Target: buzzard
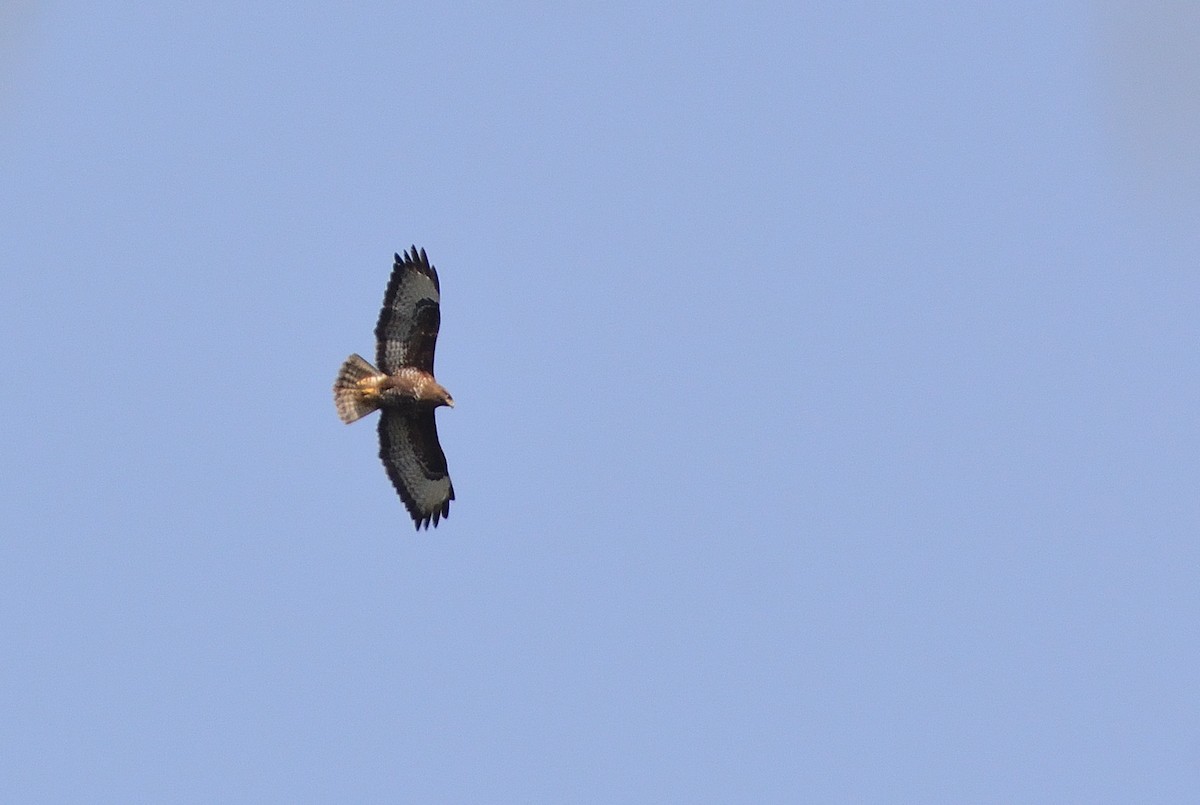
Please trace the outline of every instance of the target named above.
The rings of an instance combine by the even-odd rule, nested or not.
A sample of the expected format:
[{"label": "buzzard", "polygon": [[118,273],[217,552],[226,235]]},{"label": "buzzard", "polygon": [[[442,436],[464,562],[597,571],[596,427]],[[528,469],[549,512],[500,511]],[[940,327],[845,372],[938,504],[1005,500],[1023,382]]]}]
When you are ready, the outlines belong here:
[{"label": "buzzard", "polygon": [[376,368],[356,353],[350,356],[341,367],[333,387],[336,410],[342,421],[349,424],[377,409],[382,410],[378,425],[381,459],[391,481],[419,530],[448,516],[451,500],[456,498],[436,429],[434,413],[438,406],[455,406],[450,394],[434,378],[434,355],[440,320],[440,289],[437,273],[424,252],[414,247],[396,256],[376,329]]}]

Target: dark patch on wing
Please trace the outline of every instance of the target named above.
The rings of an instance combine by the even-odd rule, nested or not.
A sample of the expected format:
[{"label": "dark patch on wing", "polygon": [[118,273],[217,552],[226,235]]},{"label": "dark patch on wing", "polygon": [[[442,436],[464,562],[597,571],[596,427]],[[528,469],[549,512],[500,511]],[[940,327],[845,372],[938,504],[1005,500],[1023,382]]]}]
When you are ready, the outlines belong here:
[{"label": "dark patch on wing", "polygon": [[417,303],[413,319],[413,325],[407,340],[407,355],[408,363],[430,374],[434,374],[434,356],[440,324],[440,305],[428,299],[421,299]]}]

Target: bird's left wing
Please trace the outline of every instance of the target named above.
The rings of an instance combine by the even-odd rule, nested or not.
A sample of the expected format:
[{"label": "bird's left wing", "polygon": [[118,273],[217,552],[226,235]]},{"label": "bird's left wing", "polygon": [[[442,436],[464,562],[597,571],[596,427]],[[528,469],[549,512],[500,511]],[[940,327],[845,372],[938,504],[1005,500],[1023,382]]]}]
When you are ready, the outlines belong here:
[{"label": "bird's left wing", "polygon": [[438,439],[433,410],[410,413],[385,408],[379,421],[380,457],[394,486],[418,528],[438,523],[441,518],[448,517],[450,502],[455,496],[448,472],[446,460]]}]

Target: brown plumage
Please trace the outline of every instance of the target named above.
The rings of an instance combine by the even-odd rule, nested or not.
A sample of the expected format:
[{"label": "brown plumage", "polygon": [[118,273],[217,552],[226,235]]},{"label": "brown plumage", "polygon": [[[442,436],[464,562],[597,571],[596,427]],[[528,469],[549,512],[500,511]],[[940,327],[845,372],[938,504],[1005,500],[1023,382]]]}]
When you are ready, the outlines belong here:
[{"label": "brown plumage", "polygon": [[450,395],[433,376],[434,353],[440,321],[440,288],[436,271],[423,251],[413,247],[402,256],[397,253],[376,330],[378,369],[355,353],[344,362],[334,383],[334,401],[339,416],[347,425],[380,408],[381,414],[379,424],[380,456],[390,479],[419,530],[447,516],[454,491],[437,434],[434,412],[437,407],[455,405]]}]

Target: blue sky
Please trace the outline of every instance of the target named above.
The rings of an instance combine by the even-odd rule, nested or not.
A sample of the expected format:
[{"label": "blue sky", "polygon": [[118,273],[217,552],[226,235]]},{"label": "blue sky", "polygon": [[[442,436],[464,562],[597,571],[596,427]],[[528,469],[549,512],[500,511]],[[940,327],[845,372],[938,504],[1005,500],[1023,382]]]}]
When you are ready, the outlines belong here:
[{"label": "blue sky", "polygon": [[[1113,801],[1181,799],[1200,787],[1198,411],[1200,140],[1198,14],[1185,5],[1115,3],[909,4],[478,4],[410,11],[395,4],[204,4],[204,10],[71,2],[9,5],[0,17],[0,233],[4,472],[0,480],[0,798],[7,801],[500,802]],[[459,500],[441,528],[415,535],[377,460],[373,423],[338,423],[329,385],[347,353],[367,354],[393,251],[423,245],[442,275],[443,304],[437,373],[458,404],[438,418]]]}]

